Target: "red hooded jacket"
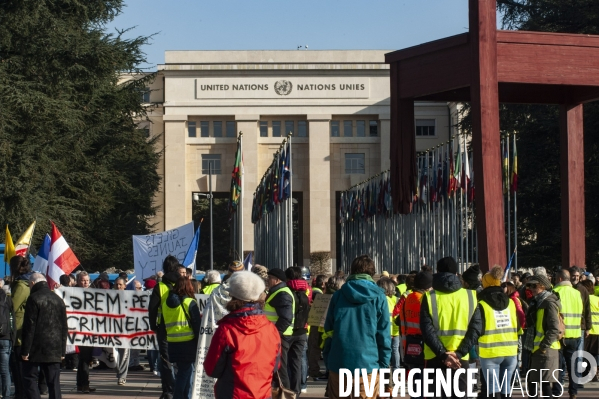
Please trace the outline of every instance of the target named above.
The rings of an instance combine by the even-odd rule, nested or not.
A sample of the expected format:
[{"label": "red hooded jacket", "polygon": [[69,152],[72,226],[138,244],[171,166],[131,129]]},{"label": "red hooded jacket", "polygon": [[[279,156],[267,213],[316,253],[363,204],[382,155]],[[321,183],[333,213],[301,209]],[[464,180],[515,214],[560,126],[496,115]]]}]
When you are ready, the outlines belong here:
[{"label": "red hooded jacket", "polygon": [[208,375],[218,379],[214,389],[216,399],[232,398],[239,399],[251,398],[258,399],[266,399],[272,397],[271,384],[274,370],[279,368],[279,363],[281,348],[281,342],[278,330],[273,323],[269,321],[256,304],[232,312],[219,321],[204,363],[204,369]]}]

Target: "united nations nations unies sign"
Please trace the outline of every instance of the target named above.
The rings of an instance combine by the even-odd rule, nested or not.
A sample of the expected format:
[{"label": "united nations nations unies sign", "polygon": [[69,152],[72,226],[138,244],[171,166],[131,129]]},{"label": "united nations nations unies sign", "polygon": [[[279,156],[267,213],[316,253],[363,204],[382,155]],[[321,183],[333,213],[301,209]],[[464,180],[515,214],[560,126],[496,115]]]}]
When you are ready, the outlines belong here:
[{"label": "united nations nations unies sign", "polygon": [[320,78],[301,77],[296,78],[260,78],[256,79],[242,78],[210,79],[195,79],[195,98],[200,100],[205,99],[315,99],[339,99],[346,98],[350,99],[369,98],[370,94],[370,79],[350,77]]}]

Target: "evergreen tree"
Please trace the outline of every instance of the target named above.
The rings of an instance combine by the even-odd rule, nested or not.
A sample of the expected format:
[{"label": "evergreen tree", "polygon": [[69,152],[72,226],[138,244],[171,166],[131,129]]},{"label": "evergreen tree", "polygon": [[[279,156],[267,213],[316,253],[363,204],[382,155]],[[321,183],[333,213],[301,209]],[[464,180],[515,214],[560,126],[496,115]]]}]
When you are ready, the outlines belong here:
[{"label": "evergreen tree", "polygon": [[[123,5],[121,0],[6,0],[0,3],[0,213],[4,222],[9,223],[14,236],[18,236],[33,219],[39,220],[33,244],[39,244],[44,234],[49,231],[49,219],[55,222],[86,269],[97,270],[112,266],[127,268],[133,266],[131,235],[148,233],[151,228],[147,219],[155,213],[151,200],[159,185],[159,177],[156,170],[159,157],[152,140],[148,141],[136,123],[147,116],[139,95],[154,76],[142,72],[139,66],[146,60],[141,48],[148,40],[147,36],[124,40],[122,33],[108,34],[105,30],[106,24],[120,13]],[[136,78],[122,83],[124,73],[134,74]]]},{"label": "evergreen tree", "polygon": [[[518,206],[519,266],[557,265],[561,264],[561,231],[560,186],[559,110],[557,106],[527,105],[501,105],[500,121],[502,132],[518,132],[519,174]],[[599,34],[599,2],[595,0],[498,0],[498,9],[503,17],[503,27],[509,29],[566,33]],[[599,265],[599,203],[595,200],[599,194],[599,137],[596,133],[599,128],[599,103],[584,104],[585,158],[585,192],[587,268],[591,270]]]}]

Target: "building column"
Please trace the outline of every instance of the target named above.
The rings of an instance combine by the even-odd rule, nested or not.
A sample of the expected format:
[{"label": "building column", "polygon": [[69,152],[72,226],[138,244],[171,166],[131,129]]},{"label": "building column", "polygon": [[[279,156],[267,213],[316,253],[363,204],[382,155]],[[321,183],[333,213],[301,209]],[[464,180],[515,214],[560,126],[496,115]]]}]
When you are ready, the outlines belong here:
[{"label": "building column", "polygon": [[[237,131],[243,133],[243,160],[244,168],[242,197],[243,215],[243,251],[254,251],[254,226],[251,221],[253,198],[253,194],[257,186],[259,173],[258,168],[258,129],[257,124],[260,118],[260,115],[236,115],[235,119],[237,123]],[[246,256],[239,254],[244,258]]]},{"label": "building column", "polygon": [[471,108],[473,135],[474,173],[477,178],[476,193],[476,211],[480,265],[483,273],[497,264],[505,269],[507,260],[503,206],[502,178],[499,121],[499,111],[497,65],[497,34],[495,1],[481,0],[470,0],[470,39],[472,55],[471,82]]},{"label": "building column", "polygon": [[163,184],[164,190],[164,227],[166,231],[183,225],[191,221],[191,196],[187,195],[186,184],[186,143],[185,145],[187,115],[165,115],[163,118],[165,127],[164,138],[164,172],[165,180]]},{"label": "building column", "polygon": [[380,144],[380,163],[381,161],[380,171],[385,171],[390,169],[391,162],[390,159],[390,147],[391,127],[390,114],[379,114],[379,128]]},{"label": "building column", "polygon": [[309,216],[309,253],[320,252],[331,252],[331,216],[330,147],[330,125],[331,115],[307,115],[309,126],[308,161],[309,175],[309,189],[306,204]]},{"label": "building column", "polygon": [[562,253],[562,268],[574,266],[585,267],[585,209],[584,186],[584,158],[583,135],[583,107],[581,103],[577,105],[560,105],[560,152],[561,199]]}]

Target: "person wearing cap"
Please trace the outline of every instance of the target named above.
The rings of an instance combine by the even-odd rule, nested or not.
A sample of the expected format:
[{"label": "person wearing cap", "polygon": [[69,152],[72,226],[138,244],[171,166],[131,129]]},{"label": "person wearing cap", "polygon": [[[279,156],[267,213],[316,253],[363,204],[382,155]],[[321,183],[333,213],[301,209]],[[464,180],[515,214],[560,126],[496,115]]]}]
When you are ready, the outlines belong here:
[{"label": "person wearing cap", "polygon": [[[469,351],[476,344],[482,329],[482,325],[480,311],[476,305],[476,291],[464,289],[458,276],[458,265],[452,257],[444,257],[437,262],[437,273],[433,275],[432,290],[424,295],[420,311],[420,325],[424,340],[424,358],[426,367],[441,370],[444,374],[447,369],[469,368]],[[462,392],[467,390],[466,373],[457,374],[454,380]],[[433,381],[432,392],[436,392],[437,381]]]},{"label": "person wearing cap", "polygon": [[259,276],[264,281],[265,285],[265,292],[268,292],[268,269],[264,266],[257,264],[256,264],[252,267],[251,272]]},{"label": "person wearing cap", "polygon": [[462,274],[462,279],[464,283],[464,288],[476,291],[477,294],[482,291],[483,287],[481,285],[481,273],[480,266],[477,264],[466,269]]},{"label": "person wearing cap", "polygon": [[[379,395],[379,375],[374,375],[373,370],[389,367],[391,352],[391,342],[389,310],[385,294],[375,283],[372,277],[375,273],[375,265],[373,260],[366,255],[361,255],[354,259],[351,265],[351,273],[346,282],[331,298],[325,321],[323,337],[324,348],[323,353],[325,364],[329,372],[328,389],[329,399],[338,399],[340,394],[339,389],[339,377],[340,369],[365,369],[375,398]],[[359,385],[360,397],[364,399],[370,397],[366,394],[364,378],[360,378]]]},{"label": "person wearing cap", "polygon": [[551,383],[557,382],[554,376],[554,371],[559,368],[559,355],[560,343],[558,339],[560,334],[560,326],[559,314],[561,310],[561,304],[559,299],[551,290],[551,283],[545,275],[534,275],[527,280],[526,287],[533,295],[527,312],[526,321],[527,328],[523,337],[523,349],[531,352],[526,380],[528,387],[528,393],[530,397],[552,397]]},{"label": "person wearing cap", "polygon": [[[420,312],[423,295],[430,290],[432,286],[432,273],[420,271],[415,277],[413,292],[408,295],[402,303],[399,309],[395,323],[400,326],[402,356],[404,360],[404,365],[408,370],[416,368],[420,369],[424,366],[423,343],[422,332],[420,328]],[[410,348],[409,352],[407,349],[408,345]]]},{"label": "person wearing cap", "polygon": [[202,289],[202,293],[206,295],[210,295],[214,289],[218,287],[221,283],[221,277],[219,272],[215,270],[211,270],[207,272],[206,273],[205,278],[206,282],[206,286]]},{"label": "person wearing cap", "polygon": [[516,311],[516,306],[504,292],[501,286],[501,279],[503,275],[503,269],[499,266],[495,266],[482,277],[482,289],[478,295],[479,303],[478,307],[481,315],[483,329],[478,341],[481,372],[486,382],[484,389],[488,389],[488,397],[507,397],[510,385],[502,383],[501,389],[499,385],[501,381],[512,382],[512,376],[517,367],[518,343],[518,332],[520,328],[520,323]]},{"label": "person wearing cap", "polygon": [[214,389],[216,399],[233,398],[271,398],[271,384],[281,353],[281,339],[275,325],[268,320],[263,312],[265,284],[259,276],[249,271],[240,271],[229,278],[229,293],[231,300],[226,307],[230,313],[221,319],[215,332],[203,365],[207,375],[218,379]]},{"label": "person wearing cap", "polygon": [[290,377],[288,373],[288,356],[290,347],[293,340],[293,333],[295,308],[295,300],[292,291],[286,284],[287,280],[285,272],[279,268],[275,268],[268,271],[269,289],[269,293],[266,299],[264,307],[265,314],[268,320],[274,324],[280,334],[281,348],[281,367],[279,373],[283,386],[288,389],[292,389],[291,384]]},{"label": "person wearing cap", "polygon": [[518,289],[519,297],[520,299],[528,304],[531,298],[532,297],[527,297],[526,292],[526,284],[528,280],[531,276],[531,274],[527,272],[525,272],[520,276],[521,285]]},{"label": "person wearing cap", "polygon": [[[562,390],[560,386],[563,382],[565,375],[565,370],[568,369],[568,377],[569,381],[568,392],[571,397],[577,395],[578,388],[578,384],[573,381],[573,377],[575,377],[575,370],[571,368],[572,358],[576,356],[576,352],[583,349],[583,339],[582,326],[586,326],[583,316],[584,307],[582,297],[580,291],[572,286],[570,272],[566,269],[562,269],[555,274],[555,284],[553,291],[560,301],[561,305],[561,310],[564,320],[565,328],[565,332],[559,352],[560,366],[561,371],[558,375],[560,385],[554,383],[553,390],[554,396],[560,395]],[[580,286],[585,292],[585,297],[588,303],[588,294],[583,286]],[[588,331],[585,331],[585,336],[588,336]]]}]

